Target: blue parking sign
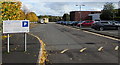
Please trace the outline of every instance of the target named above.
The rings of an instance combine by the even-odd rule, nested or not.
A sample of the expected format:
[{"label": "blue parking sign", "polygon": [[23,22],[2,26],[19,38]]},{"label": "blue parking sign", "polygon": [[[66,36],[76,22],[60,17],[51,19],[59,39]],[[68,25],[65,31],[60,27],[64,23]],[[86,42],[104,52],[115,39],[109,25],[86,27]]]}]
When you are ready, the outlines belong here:
[{"label": "blue parking sign", "polygon": [[28,21],[22,21],[22,27],[28,27]]}]

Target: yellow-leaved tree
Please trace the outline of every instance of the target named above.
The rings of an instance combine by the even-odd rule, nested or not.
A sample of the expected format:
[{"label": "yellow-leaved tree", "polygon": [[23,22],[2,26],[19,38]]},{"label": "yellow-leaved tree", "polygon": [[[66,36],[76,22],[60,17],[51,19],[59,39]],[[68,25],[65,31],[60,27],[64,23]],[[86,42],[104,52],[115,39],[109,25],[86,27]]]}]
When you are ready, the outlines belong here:
[{"label": "yellow-leaved tree", "polygon": [[38,19],[37,15],[33,12],[30,12],[26,14],[26,19],[29,20],[31,21],[29,22],[37,22],[38,20]]},{"label": "yellow-leaved tree", "polygon": [[1,1],[0,2],[0,27],[2,27],[2,21],[5,20],[24,20],[26,18],[25,14],[21,9],[22,3],[20,1],[16,0],[3,0]]},{"label": "yellow-leaved tree", "polygon": [[[5,1],[1,2],[1,4],[2,5],[0,9],[0,10],[2,14],[0,17],[2,17],[2,20],[9,20],[7,19],[12,20],[21,20],[21,12],[22,14],[21,8],[21,4],[23,4],[19,1],[15,2],[8,1]],[[22,19],[23,19],[23,18],[22,17]]]}]

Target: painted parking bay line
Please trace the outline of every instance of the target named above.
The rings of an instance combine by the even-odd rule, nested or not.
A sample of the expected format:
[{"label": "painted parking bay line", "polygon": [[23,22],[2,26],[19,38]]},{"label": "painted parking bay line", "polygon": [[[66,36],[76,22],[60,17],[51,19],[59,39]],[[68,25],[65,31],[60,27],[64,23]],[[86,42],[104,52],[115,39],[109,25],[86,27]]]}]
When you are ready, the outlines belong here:
[{"label": "painted parking bay line", "polygon": [[101,47],[97,50],[100,52],[103,51],[103,47]]},{"label": "painted parking bay line", "polygon": [[119,50],[119,46],[116,46],[115,49],[115,51]]},{"label": "painted parking bay line", "polygon": [[85,51],[87,48],[84,48],[80,50],[81,53]]},{"label": "painted parking bay line", "polygon": [[64,49],[64,50],[60,52],[62,54],[69,50],[70,49]]}]

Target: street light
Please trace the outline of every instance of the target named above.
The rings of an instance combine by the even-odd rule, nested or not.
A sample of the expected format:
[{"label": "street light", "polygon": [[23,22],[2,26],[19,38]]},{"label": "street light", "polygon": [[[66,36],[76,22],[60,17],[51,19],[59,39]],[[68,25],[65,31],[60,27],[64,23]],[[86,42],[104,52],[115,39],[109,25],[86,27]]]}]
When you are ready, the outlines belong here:
[{"label": "street light", "polygon": [[[80,21],[82,21],[82,16],[81,13],[82,15],[81,11],[81,7],[86,5],[75,5],[80,7]],[[81,24],[80,27],[81,29]]]},{"label": "street light", "polygon": [[75,5],[80,7],[80,12],[81,10],[81,6],[86,6],[84,5]]}]

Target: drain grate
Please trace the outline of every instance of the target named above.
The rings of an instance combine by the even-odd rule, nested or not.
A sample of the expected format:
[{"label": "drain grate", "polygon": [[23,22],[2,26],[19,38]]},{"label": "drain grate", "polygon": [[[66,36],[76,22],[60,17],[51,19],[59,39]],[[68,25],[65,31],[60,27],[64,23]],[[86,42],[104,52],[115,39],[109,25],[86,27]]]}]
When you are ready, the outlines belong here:
[{"label": "drain grate", "polygon": [[87,44],[96,44],[91,42],[89,43],[84,43]]}]

